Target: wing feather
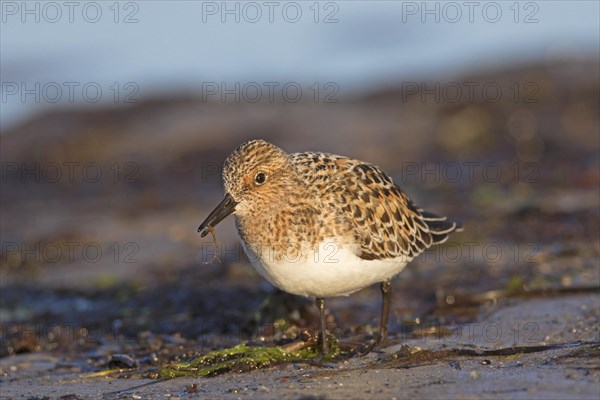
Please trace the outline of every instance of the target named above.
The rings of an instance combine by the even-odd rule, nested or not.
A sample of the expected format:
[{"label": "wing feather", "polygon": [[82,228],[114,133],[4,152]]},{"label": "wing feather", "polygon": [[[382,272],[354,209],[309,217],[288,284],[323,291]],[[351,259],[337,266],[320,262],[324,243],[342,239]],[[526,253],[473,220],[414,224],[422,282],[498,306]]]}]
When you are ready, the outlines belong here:
[{"label": "wing feather", "polygon": [[417,208],[403,191],[380,169],[372,164],[340,156],[324,153],[312,153],[295,153],[290,155],[304,180],[316,188],[324,206],[334,208],[328,211],[337,215],[342,214],[343,218],[352,227],[358,254],[361,258],[369,260],[382,259],[405,258],[407,262],[432,245],[446,241],[449,234],[460,229],[460,224],[427,211]]}]

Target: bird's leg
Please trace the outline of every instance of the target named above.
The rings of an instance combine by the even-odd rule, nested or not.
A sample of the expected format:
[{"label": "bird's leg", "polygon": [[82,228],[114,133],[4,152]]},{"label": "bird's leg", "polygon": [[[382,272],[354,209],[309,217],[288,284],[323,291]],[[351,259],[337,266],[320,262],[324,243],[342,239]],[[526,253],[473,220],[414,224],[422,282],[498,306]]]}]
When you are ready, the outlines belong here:
[{"label": "bird's leg", "polygon": [[381,282],[382,304],[380,323],[380,327],[379,334],[377,340],[377,344],[381,343],[382,341],[386,339],[388,331],[388,327],[389,313],[391,293],[391,284],[389,279],[384,280],[386,281]]},{"label": "bird's leg", "polygon": [[316,298],[316,305],[319,309],[320,315],[320,324],[319,339],[321,346],[322,353],[325,355],[328,353],[328,349],[326,331],[325,305],[325,300],[322,298]]}]

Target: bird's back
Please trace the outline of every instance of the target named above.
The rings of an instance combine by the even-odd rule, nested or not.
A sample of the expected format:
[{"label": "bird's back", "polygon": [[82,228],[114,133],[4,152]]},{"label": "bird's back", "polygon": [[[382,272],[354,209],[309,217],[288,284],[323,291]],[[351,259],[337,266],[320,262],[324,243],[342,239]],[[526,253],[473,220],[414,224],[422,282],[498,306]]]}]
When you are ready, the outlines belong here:
[{"label": "bird's back", "polygon": [[378,260],[402,258],[409,261],[432,245],[444,242],[449,234],[460,229],[460,224],[416,207],[403,191],[379,168],[369,163],[332,154],[313,152],[289,154],[304,182],[315,191],[320,200],[321,206],[332,215],[342,219],[352,226],[360,258],[367,260]]}]

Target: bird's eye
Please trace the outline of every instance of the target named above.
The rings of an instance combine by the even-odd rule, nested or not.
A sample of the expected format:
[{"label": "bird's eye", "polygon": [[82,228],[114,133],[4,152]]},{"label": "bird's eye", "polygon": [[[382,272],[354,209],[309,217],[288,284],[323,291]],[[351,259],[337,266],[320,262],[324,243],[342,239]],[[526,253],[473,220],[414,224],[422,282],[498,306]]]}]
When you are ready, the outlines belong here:
[{"label": "bird's eye", "polygon": [[259,172],[255,177],[255,181],[256,185],[261,185],[265,183],[266,181],[266,176],[263,172]]}]

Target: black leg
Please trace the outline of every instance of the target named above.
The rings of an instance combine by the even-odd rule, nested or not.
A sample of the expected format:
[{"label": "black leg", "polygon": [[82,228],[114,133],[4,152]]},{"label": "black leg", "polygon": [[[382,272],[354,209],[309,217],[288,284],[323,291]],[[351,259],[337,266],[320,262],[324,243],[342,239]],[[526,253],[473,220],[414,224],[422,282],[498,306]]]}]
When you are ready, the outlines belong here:
[{"label": "black leg", "polygon": [[389,310],[390,306],[391,290],[391,284],[389,280],[384,280],[386,281],[381,282],[382,304],[379,335],[378,334],[377,342],[378,344],[385,340],[387,336],[388,330]]},{"label": "black leg", "polygon": [[320,315],[320,322],[319,341],[321,345],[321,349],[324,356],[328,353],[328,349],[326,331],[325,307],[325,300],[322,298],[316,298],[316,305],[319,309]]}]

